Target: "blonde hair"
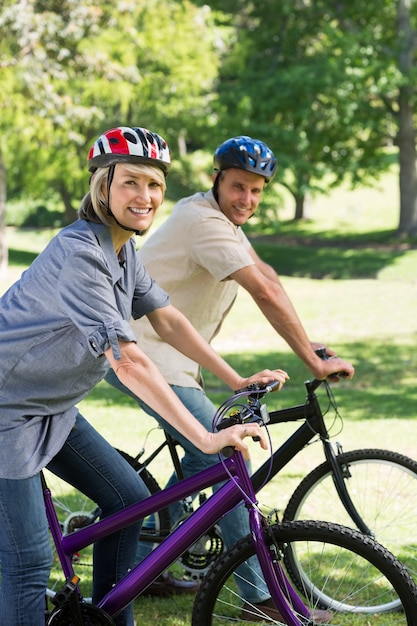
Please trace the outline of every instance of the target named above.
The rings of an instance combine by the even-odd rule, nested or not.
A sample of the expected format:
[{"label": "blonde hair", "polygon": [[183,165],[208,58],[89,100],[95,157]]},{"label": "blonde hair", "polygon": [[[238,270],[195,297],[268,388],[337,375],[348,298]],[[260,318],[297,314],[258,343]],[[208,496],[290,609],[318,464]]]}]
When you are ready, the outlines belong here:
[{"label": "blonde hair", "polygon": [[[102,223],[106,225],[110,225],[108,217],[107,183],[109,172],[109,167],[99,168],[92,174],[90,181],[90,190],[84,197],[82,201],[78,212],[79,218],[98,223]],[[164,173],[160,168],[144,164],[128,163],[123,163],[123,167],[133,174],[141,174],[156,178],[162,186],[164,195],[166,190],[166,183]]]}]

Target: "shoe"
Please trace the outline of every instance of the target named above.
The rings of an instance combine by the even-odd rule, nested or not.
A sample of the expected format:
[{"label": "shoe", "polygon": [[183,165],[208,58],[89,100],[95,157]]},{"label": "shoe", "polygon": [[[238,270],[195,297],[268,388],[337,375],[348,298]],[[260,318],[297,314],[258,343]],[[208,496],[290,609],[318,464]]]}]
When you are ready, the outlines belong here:
[{"label": "shoe", "polygon": [[[243,621],[256,622],[281,621],[285,623],[280,613],[271,598],[261,603],[245,603],[242,609],[241,618]],[[328,624],[331,620],[334,614],[330,611],[326,610],[314,609],[310,617],[312,624]]]},{"label": "shoe", "polygon": [[166,572],[160,576],[144,591],[142,595],[167,596],[175,594],[196,594],[200,586],[198,582],[181,578],[175,578],[170,572]]}]

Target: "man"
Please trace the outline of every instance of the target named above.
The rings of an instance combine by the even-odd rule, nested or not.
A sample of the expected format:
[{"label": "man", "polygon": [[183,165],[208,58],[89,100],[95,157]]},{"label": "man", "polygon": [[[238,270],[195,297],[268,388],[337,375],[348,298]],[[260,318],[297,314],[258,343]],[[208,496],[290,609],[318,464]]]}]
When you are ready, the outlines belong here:
[{"label": "man", "polygon": [[[352,365],[335,356],[331,350],[326,350],[331,358],[323,362],[313,350],[323,344],[311,343],[274,269],[260,259],[241,228],[258,208],[264,187],[274,176],[278,163],[271,150],[261,141],[245,136],[239,136],[223,142],[215,151],[214,160],[213,187],[210,191],[197,193],[178,202],[169,217],[143,245],[139,254],[150,275],[169,293],[172,303],[186,316],[205,339],[210,342],[219,331],[236,298],[239,286],[247,290],[276,332],[283,338],[316,378],[323,379],[340,372],[350,379],[354,372]],[[132,322],[133,328],[140,339],[140,347],[155,363],[181,400],[200,422],[209,429],[216,409],[204,393],[199,366],[159,338],[145,319]],[[140,405],[183,445],[185,452],[182,463],[185,476],[191,475],[219,461],[217,455],[204,455],[138,399]],[[228,549],[241,536],[248,534],[247,514],[238,508],[220,522],[223,539]],[[278,616],[265,592],[262,597],[250,599],[272,618]],[[329,621],[329,612],[317,612],[314,617],[318,624]],[[172,513],[175,521],[182,513],[180,506]],[[254,592],[246,589],[249,596]]]}]

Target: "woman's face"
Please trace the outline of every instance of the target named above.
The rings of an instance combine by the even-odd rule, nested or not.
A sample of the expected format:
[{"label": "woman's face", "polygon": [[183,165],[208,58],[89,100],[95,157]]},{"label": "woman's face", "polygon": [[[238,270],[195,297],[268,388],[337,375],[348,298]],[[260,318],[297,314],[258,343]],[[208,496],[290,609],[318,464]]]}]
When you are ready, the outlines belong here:
[{"label": "woman's face", "polygon": [[119,223],[133,231],[146,231],[152,224],[155,215],[164,198],[164,187],[156,172],[154,177],[151,170],[148,174],[135,172],[119,162],[116,166],[110,190],[110,207],[113,215]]}]

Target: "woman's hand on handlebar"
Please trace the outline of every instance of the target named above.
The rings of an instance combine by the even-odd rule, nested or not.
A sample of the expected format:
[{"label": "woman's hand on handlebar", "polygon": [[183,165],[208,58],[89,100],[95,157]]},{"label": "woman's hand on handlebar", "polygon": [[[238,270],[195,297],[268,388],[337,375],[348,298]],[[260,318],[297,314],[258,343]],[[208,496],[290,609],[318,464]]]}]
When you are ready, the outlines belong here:
[{"label": "woman's hand on handlebar", "polygon": [[244,440],[248,437],[256,438],[259,442],[262,448],[268,450],[268,444],[265,432],[257,423],[248,423],[235,425],[215,433],[211,433],[207,432],[207,437],[204,446],[204,452],[208,454],[213,454],[224,450],[233,448],[241,451],[247,461],[249,457],[249,449],[247,444]]},{"label": "woman's hand on handlebar", "polygon": [[273,370],[266,369],[247,378],[242,378],[237,388],[241,389],[255,383],[262,385],[267,385],[272,382],[277,380],[280,384],[277,390],[281,390],[286,381],[290,378],[286,371],[281,369],[277,369]]}]

